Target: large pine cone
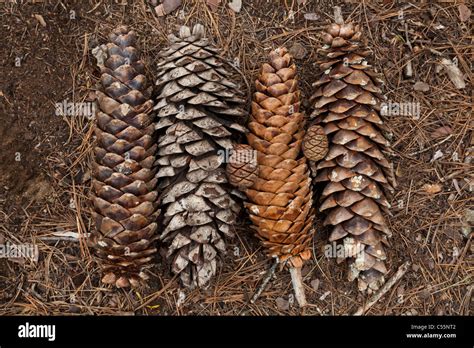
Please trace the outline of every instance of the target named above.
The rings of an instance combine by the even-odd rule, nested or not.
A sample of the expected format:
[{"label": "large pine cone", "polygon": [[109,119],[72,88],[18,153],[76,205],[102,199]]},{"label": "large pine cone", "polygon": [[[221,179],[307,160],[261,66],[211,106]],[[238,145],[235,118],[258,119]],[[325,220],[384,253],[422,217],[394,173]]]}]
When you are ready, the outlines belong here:
[{"label": "large pine cone", "polygon": [[318,88],[313,96],[315,110],[311,116],[316,122],[324,126],[324,130],[329,139],[329,152],[317,166],[318,174],[314,181],[325,182],[320,211],[328,213],[323,224],[334,226],[329,241],[341,241],[344,245],[347,257],[350,261],[349,280],[359,278],[359,288],[364,291],[368,286],[373,290],[378,288],[384,281],[383,276],[387,271],[384,261],[386,257],[383,245],[388,245],[386,237],[391,234],[381,211],[388,213],[389,203],[385,195],[394,190],[395,182],[392,165],[382,152],[388,148],[389,144],[382,134],[382,121],[379,115],[381,95],[381,81],[366,60],[369,52],[360,40],[362,35],[357,26],[332,24],[323,37],[327,46],[320,51],[324,57],[320,67],[324,72],[320,79],[313,84]]},{"label": "large pine cone", "polygon": [[270,256],[279,258],[281,262],[288,261],[290,267],[300,268],[303,262],[311,257],[311,253],[309,245],[313,235],[312,193],[310,177],[306,159],[301,150],[305,122],[303,113],[299,112],[300,104],[300,93],[297,85],[296,68],[292,58],[284,47],[269,53],[270,62],[263,64],[258,78],[255,83],[256,89],[252,106],[252,114],[249,126],[250,132],[247,137],[249,145],[257,151],[257,159],[259,170],[257,179],[252,187],[245,191],[250,202],[246,204],[255,229]]},{"label": "large pine cone", "polygon": [[161,236],[166,245],[166,256],[172,258],[172,271],[180,276],[183,284],[189,287],[204,286],[216,272],[216,255],[226,250],[224,236],[233,236],[232,227],[240,210],[240,205],[231,195],[233,189],[228,182],[225,171],[225,160],[233,147],[232,139],[246,130],[238,122],[243,122],[244,111],[239,106],[244,103],[237,85],[229,80],[230,74],[226,69],[215,48],[210,47],[209,40],[204,37],[204,29],[202,25],[197,25],[191,30],[185,26],[181,27],[179,37],[170,35],[171,46],[161,52],[158,67],[159,72],[156,84],[159,93],[156,106],[158,121],[155,128],[159,130],[158,174],[160,184],[165,228]]},{"label": "large pine cone", "polygon": [[156,250],[153,246],[157,225],[156,220],[158,215],[155,170],[153,166],[156,147],[151,113],[153,105],[146,90],[147,84],[143,63],[139,60],[137,51],[134,47],[136,39],[135,33],[122,26],[113,31],[105,50],[105,61],[101,68],[102,72],[101,81],[103,92],[98,92],[99,109],[95,131],[98,143],[94,149],[95,155],[92,196],[96,229],[92,234],[90,241],[97,249],[105,274],[103,282],[122,287],[138,285],[140,280],[148,278],[143,270],[153,257]]}]

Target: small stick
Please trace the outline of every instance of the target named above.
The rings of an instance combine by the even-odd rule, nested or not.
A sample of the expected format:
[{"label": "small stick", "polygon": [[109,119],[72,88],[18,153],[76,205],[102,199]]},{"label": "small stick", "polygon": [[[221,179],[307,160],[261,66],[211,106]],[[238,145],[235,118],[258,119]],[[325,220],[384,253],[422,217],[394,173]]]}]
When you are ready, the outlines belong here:
[{"label": "small stick", "polygon": [[446,182],[446,181],[454,178],[462,174],[467,170],[463,169],[454,172],[444,177],[441,177],[440,180],[442,182]]},{"label": "small stick", "polygon": [[266,287],[270,280],[272,278],[275,273],[275,271],[279,262],[278,263],[278,258],[276,258],[274,263],[271,267],[267,272],[264,278],[262,283],[255,293],[250,302],[252,304],[254,303],[261,294]]},{"label": "small stick", "polygon": [[342,15],[342,11],[340,6],[334,6],[334,17],[335,23],[340,25],[344,24],[344,20]]},{"label": "small stick", "polygon": [[430,48],[428,50],[432,53],[439,56],[443,56],[443,53],[440,52],[434,49]]},{"label": "small stick", "polygon": [[[405,57],[407,57],[408,61],[405,67],[405,76],[408,77],[412,77],[413,75],[413,69],[411,60],[409,56],[409,55],[406,54]],[[414,51],[413,50],[410,40],[409,41],[408,28],[407,24],[404,20],[404,27],[405,33],[406,43],[410,50],[410,51]]]},{"label": "small stick", "polygon": [[43,237],[38,237],[39,240],[47,242],[70,241],[73,242],[77,242],[81,241],[77,238],[68,236],[41,236]]},{"label": "small stick", "polygon": [[40,236],[37,238],[43,241],[69,241],[78,242],[82,239],[88,238],[90,235],[90,233],[86,233],[82,235],[76,232],[70,231],[62,231],[58,232],[51,233],[51,235],[49,236]]},{"label": "small stick", "polygon": [[456,275],[459,269],[461,263],[464,258],[466,253],[469,248],[472,237],[473,236],[472,233],[469,236],[469,237],[461,254],[456,263],[455,269],[454,270],[451,275],[450,280],[452,281]]},{"label": "small stick", "polygon": [[451,134],[442,140],[428,147],[418,151],[408,154],[408,156],[412,156],[423,153],[433,148],[442,144],[447,141],[453,137],[453,134]]},{"label": "small stick", "polygon": [[302,277],[301,272],[301,268],[291,267],[289,270],[291,275],[292,283],[294,290],[296,299],[300,307],[303,307],[307,305]]},{"label": "small stick", "polygon": [[410,51],[413,51],[413,48],[409,39],[408,31],[408,27],[406,22],[405,21],[404,26],[405,35],[407,46],[409,47]]},{"label": "small stick", "polygon": [[390,288],[392,288],[395,283],[407,272],[410,263],[411,262],[407,261],[401,265],[397,271],[383,286],[383,287],[378,290],[365,305],[360,306],[357,311],[352,315],[357,316],[361,316],[377,302]]},{"label": "small stick", "polygon": [[471,301],[471,298],[474,287],[474,285],[471,285],[467,287],[467,291],[465,296],[461,303],[461,308],[464,307],[466,308],[465,315],[469,315],[469,305]]},{"label": "small stick", "polygon": [[405,66],[405,76],[408,77],[412,77],[413,75],[413,69],[411,60],[408,55],[405,55],[405,56],[408,60],[406,65]]}]

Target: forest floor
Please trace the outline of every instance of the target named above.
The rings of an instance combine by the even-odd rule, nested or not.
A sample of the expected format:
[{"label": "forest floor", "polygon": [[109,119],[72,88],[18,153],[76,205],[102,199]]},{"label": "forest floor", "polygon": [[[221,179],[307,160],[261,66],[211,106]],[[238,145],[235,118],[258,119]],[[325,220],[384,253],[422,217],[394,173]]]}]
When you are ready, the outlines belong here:
[{"label": "forest floor", "polygon": [[[474,147],[472,109],[472,83],[473,39],[472,26],[461,1],[435,4],[409,4],[392,2],[284,1],[245,1],[237,14],[223,2],[214,10],[203,1],[184,1],[178,9],[163,17],[158,17],[148,1],[71,1],[36,1],[0,4],[0,36],[3,42],[0,56],[0,244],[32,244],[38,247],[38,259],[0,259],[0,314],[19,315],[91,314],[208,315],[351,315],[371,297],[358,291],[355,283],[346,281],[346,265],[323,255],[329,234],[317,217],[313,258],[302,270],[309,305],[301,310],[293,300],[290,276],[286,271],[279,271],[253,305],[249,302],[271,264],[248,227],[249,222],[243,217],[213,280],[208,289],[182,290],[166,264],[158,255],[149,288],[134,290],[117,290],[101,285],[97,265],[82,237],[93,229],[87,195],[90,187],[91,131],[92,119],[85,117],[57,116],[56,103],[93,101],[99,73],[90,49],[105,42],[111,28],[126,23],[138,33],[139,43],[150,79],[154,74],[156,58],[170,32],[177,32],[179,25],[204,24],[210,37],[226,59],[239,65],[242,87],[250,94],[259,67],[271,49],[285,45],[295,54],[304,101],[311,95],[311,84],[320,72],[315,64],[318,59],[317,48],[322,46],[320,35],[324,27],[333,20],[333,5],[342,5],[344,20],[361,24],[373,54],[370,61],[384,76],[386,97],[393,103],[419,103],[419,114],[386,117],[393,148],[392,157],[399,185],[392,199],[393,216],[389,218],[392,235],[388,256],[389,278],[407,261],[411,263],[406,274],[366,314],[373,315],[472,315],[474,260],[471,228],[473,224],[473,165]],[[457,90],[440,63],[443,58],[454,60],[464,75],[466,87]],[[405,76],[407,63],[412,65],[412,77]],[[302,105],[309,112],[308,102]]]}]

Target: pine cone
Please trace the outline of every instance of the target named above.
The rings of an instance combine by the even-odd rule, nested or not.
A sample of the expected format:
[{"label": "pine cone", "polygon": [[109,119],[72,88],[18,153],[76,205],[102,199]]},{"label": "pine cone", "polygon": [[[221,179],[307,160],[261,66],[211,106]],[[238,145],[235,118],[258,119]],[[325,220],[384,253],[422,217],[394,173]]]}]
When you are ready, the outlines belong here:
[{"label": "pine cone", "polygon": [[392,166],[381,151],[387,150],[389,144],[382,134],[383,126],[379,116],[381,93],[381,80],[365,59],[369,53],[361,40],[362,34],[357,26],[332,24],[323,37],[324,41],[328,46],[320,50],[324,58],[320,65],[323,74],[320,79],[313,84],[317,89],[313,97],[315,109],[311,117],[324,126],[324,131],[329,139],[329,151],[322,162],[317,165],[318,174],[314,181],[325,182],[320,211],[328,214],[323,224],[334,226],[329,241],[341,241],[344,245],[347,257],[350,261],[349,280],[359,278],[359,288],[364,291],[368,286],[375,291],[384,281],[383,276],[387,271],[384,261],[386,257],[383,244],[388,245],[386,237],[391,235],[382,211],[388,213],[389,203],[385,196],[393,190],[395,182]]},{"label": "pine cone", "polygon": [[258,173],[258,166],[255,154],[255,152],[251,146],[243,144],[236,144],[229,159],[226,169],[228,179],[230,184],[242,191],[252,186],[256,181]]},{"label": "pine cone", "polygon": [[309,160],[314,161],[318,161],[324,158],[328,151],[328,140],[323,128],[318,125],[311,125],[307,130],[304,138],[302,147],[304,155]]},{"label": "pine cone", "polygon": [[252,114],[249,126],[248,143],[256,150],[259,169],[258,177],[254,185],[245,192],[250,202],[246,204],[255,229],[262,240],[269,256],[278,257],[281,262],[289,261],[289,267],[300,268],[304,260],[308,260],[311,254],[309,245],[313,235],[311,206],[312,202],[311,180],[306,159],[300,150],[304,133],[304,114],[299,112],[300,102],[300,93],[297,86],[296,68],[292,58],[284,47],[270,53],[270,62],[263,65],[258,78],[255,83],[256,89],[252,106]]},{"label": "pine cone", "polygon": [[137,51],[134,47],[136,39],[135,33],[123,25],[112,32],[110,40],[105,49],[105,61],[101,68],[102,72],[101,81],[103,92],[98,92],[99,110],[95,130],[97,142],[94,152],[92,201],[94,205],[94,215],[96,227],[89,242],[97,249],[105,275],[101,281],[121,287],[137,286],[141,279],[148,279],[143,270],[153,257],[156,250],[153,246],[157,225],[155,221],[158,215],[155,170],[153,166],[156,147],[151,113],[153,105],[146,90],[147,84],[143,63],[139,60]]},{"label": "pine cone", "polygon": [[237,122],[242,122],[245,112],[239,106],[244,103],[237,85],[229,80],[230,74],[226,69],[215,48],[211,47],[208,40],[204,35],[203,25],[195,25],[192,31],[186,26],[181,27],[179,38],[173,35],[170,36],[171,46],[161,52],[158,67],[159,72],[156,84],[159,94],[155,108],[159,119],[155,126],[160,131],[158,159],[160,184],[162,191],[165,229],[160,237],[166,244],[166,257],[172,257],[172,271],[180,276],[183,284],[189,287],[204,286],[216,272],[216,256],[218,252],[226,252],[224,236],[233,236],[232,227],[240,210],[240,205],[229,193],[237,191],[228,184],[224,163],[227,153],[233,149],[233,139],[246,130]]}]

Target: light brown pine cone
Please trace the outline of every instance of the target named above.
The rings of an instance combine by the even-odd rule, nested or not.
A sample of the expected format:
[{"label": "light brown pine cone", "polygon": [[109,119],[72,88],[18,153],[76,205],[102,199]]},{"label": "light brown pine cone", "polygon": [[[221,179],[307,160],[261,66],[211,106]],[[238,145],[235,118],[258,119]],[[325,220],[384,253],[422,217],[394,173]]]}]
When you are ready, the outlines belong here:
[{"label": "light brown pine cone", "polygon": [[301,150],[301,146],[304,133],[304,116],[300,111],[300,93],[297,86],[296,67],[292,58],[284,47],[269,53],[269,63],[263,64],[258,78],[255,83],[256,89],[252,106],[252,114],[249,125],[250,132],[247,137],[249,145],[257,151],[258,177],[253,186],[245,191],[250,202],[246,203],[253,226],[270,256],[279,258],[281,262],[289,261],[289,267],[301,268],[303,262],[311,257],[310,244],[313,234],[312,194],[310,177],[306,159]]}]

